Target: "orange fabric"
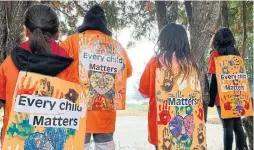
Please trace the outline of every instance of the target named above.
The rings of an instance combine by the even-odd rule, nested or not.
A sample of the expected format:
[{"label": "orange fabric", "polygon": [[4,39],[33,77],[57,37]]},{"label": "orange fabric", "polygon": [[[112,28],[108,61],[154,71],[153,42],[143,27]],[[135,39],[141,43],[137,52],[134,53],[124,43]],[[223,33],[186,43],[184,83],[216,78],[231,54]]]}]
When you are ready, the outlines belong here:
[{"label": "orange fabric", "polygon": [[211,74],[215,74],[216,73],[215,64],[214,58],[219,56],[218,51],[216,50],[212,52],[210,56],[210,58],[208,64],[208,73]]},{"label": "orange fabric", "polygon": [[[116,112],[115,110],[109,111],[88,111],[87,114],[87,127],[86,132],[89,133],[111,133],[115,131]],[[71,66],[73,71],[72,75],[76,78],[76,81],[79,81],[79,46],[80,38],[79,34],[75,34],[70,36],[64,41],[60,44],[74,60],[74,61]],[[132,74],[132,69],[130,61],[128,57],[124,59],[128,60],[126,65],[127,67],[127,77],[130,77]],[[108,36],[101,32],[93,30],[88,30],[84,32],[86,33],[85,34],[96,34],[99,36]],[[84,34],[84,33],[80,33],[83,34]]]},{"label": "orange fabric", "polygon": [[[0,68],[0,99],[4,100],[6,101],[4,118],[2,134],[2,139],[3,141],[4,137],[9,119],[9,117],[12,105],[13,96],[17,80],[19,72],[19,71],[14,64],[10,56],[9,55],[1,65]],[[71,73],[70,67],[67,68],[67,69],[60,73],[57,77],[68,81],[74,82]]]},{"label": "orange fabric", "polygon": [[[217,50],[215,50],[211,53],[210,58],[208,64],[208,73],[211,74],[216,74],[215,62],[214,58],[220,56]],[[220,106],[220,104],[219,97],[218,92],[215,99],[215,104],[216,106]]]},{"label": "orange fabric", "polygon": [[155,86],[156,68],[159,68],[159,63],[156,57],[153,57],[148,63],[141,77],[140,81],[139,92],[144,95],[146,95],[150,98],[149,103],[148,122],[148,140],[151,144],[156,145],[158,145],[157,130],[157,122],[156,115],[157,117],[156,103]]}]

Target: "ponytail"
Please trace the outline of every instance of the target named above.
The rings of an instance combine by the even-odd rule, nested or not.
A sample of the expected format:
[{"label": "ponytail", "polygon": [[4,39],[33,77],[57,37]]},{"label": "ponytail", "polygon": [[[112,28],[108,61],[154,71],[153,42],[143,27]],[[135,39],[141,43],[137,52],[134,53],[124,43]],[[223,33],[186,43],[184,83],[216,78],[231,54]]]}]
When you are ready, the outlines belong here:
[{"label": "ponytail", "polygon": [[37,53],[35,52],[47,54],[51,53],[50,45],[49,41],[46,40],[43,34],[43,33],[40,28],[36,28],[33,32],[31,37],[30,44],[30,48],[33,53]]},{"label": "ponytail", "polygon": [[53,9],[46,5],[34,5],[30,7],[29,7],[25,14],[24,24],[32,33],[31,37],[29,38],[30,40],[30,48],[33,53],[42,53],[47,54],[51,53],[51,51],[50,42],[51,42],[58,31],[59,27],[59,21],[56,13]]}]

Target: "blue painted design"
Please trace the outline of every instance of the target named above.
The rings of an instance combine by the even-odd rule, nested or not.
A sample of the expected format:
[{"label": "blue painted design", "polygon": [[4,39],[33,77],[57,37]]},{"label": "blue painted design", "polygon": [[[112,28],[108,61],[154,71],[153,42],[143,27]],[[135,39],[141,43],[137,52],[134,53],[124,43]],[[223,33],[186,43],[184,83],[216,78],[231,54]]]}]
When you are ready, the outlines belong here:
[{"label": "blue painted design", "polygon": [[45,134],[47,137],[52,143],[54,150],[62,150],[64,149],[64,145],[66,141],[67,137],[66,133],[64,129],[65,128],[46,128]]},{"label": "blue painted design", "polygon": [[25,150],[54,150],[53,146],[51,142],[44,134],[38,133],[34,133],[25,140],[24,149]]}]

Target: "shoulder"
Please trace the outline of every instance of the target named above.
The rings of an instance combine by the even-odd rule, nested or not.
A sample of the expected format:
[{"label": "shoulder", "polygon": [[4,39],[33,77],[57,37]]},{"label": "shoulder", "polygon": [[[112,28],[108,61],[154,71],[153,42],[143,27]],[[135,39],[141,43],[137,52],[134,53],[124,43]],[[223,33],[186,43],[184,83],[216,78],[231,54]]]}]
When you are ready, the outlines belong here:
[{"label": "shoulder", "polygon": [[159,63],[157,57],[154,56],[151,58],[150,59],[146,65],[145,71],[152,70],[150,69],[154,70],[159,67]]},{"label": "shoulder", "polygon": [[153,56],[154,57],[150,58],[149,63],[148,61],[147,65],[152,66],[157,68],[159,66],[159,62],[157,57]]},{"label": "shoulder", "polygon": [[70,35],[65,39],[68,41],[74,41],[78,39],[79,39],[79,33],[75,33],[75,34]]},{"label": "shoulder", "polygon": [[13,71],[16,70],[17,70],[17,69],[14,64],[10,56],[8,56],[2,63],[0,66],[0,71],[2,76],[3,75],[8,72],[10,71],[14,73]]},{"label": "shoulder", "polygon": [[73,44],[74,46],[76,42],[78,45],[79,39],[79,33],[74,33],[76,34],[69,35],[67,38],[60,42],[60,46],[65,47],[71,47]]},{"label": "shoulder", "polygon": [[11,57],[12,56],[8,56],[2,63],[0,66],[2,70],[3,67],[3,69],[11,65],[12,64],[13,64]]},{"label": "shoulder", "polygon": [[78,51],[79,47],[79,33],[78,33],[71,35],[66,38],[66,39],[61,42],[60,41],[60,45],[70,57],[74,57],[74,53],[76,53]]},{"label": "shoulder", "polygon": [[217,50],[213,50],[210,55],[210,58],[218,57],[219,55],[218,51]]}]

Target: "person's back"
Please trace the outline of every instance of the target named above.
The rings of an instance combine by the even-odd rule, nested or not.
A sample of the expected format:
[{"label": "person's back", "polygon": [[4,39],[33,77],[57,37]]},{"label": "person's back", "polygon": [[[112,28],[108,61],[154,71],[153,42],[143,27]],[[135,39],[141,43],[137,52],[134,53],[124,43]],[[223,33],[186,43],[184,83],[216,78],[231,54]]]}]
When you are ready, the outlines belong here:
[{"label": "person's back", "polygon": [[244,131],[242,125],[242,121],[240,116],[236,118],[228,118],[226,119],[222,118],[222,114],[221,112],[224,108],[220,106],[220,97],[218,91],[218,86],[216,77],[217,71],[216,73],[216,68],[215,61],[216,57],[223,56],[232,55],[239,56],[240,54],[235,47],[235,40],[233,36],[233,34],[230,29],[226,28],[220,28],[216,33],[213,38],[212,45],[214,49],[211,54],[210,56],[208,69],[208,73],[211,74],[210,88],[209,89],[210,99],[209,106],[212,107],[216,106],[217,108],[218,113],[221,120],[224,131],[224,139],[223,137],[224,145],[224,150],[232,150],[233,138],[233,131],[235,132],[236,144],[236,149],[241,150],[243,150],[245,142],[244,137]]},{"label": "person's back", "polygon": [[[95,5],[87,12],[84,18],[84,22],[78,29],[79,33],[69,36],[66,40],[61,43],[61,46],[68,52],[69,56],[73,57],[74,63],[70,66],[76,70],[72,73],[80,83],[86,96],[90,95],[89,102],[89,106],[87,114],[87,127],[86,132],[87,132],[85,144],[85,149],[89,149],[91,136],[93,136],[95,143],[95,147],[107,150],[114,149],[113,134],[115,130],[116,112],[113,107],[112,102],[116,98],[120,100],[126,97],[126,79],[131,76],[132,72],[131,64],[126,52],[122,46],[115,40],[111,37],[112,33],[107,28],[105,15],[101,7],[97,5]],[[120,66],[121,70],[120,71],[117,63],[126,65]],[[116,89],[120,87],[122,89]]]},{"label": "person's back", "polygon": [[[65,80],[72,81],[73,79],[70,72],[67,68],[72,63],[73,59],[68,57],[68,55],[63,48],[60,47],[55,41],[58,37],[58,33],[59,23],[58,18],[56,14],[49,6],[43,5],[34,5],[29,8],[26,12],[25,16],[24,25],[26,28],[26,34],[29,39],[29,41],[21,44],[13,49],[11,55],[6,58],[0,67],[0,86],[3,88],[0,88],[0,99],[5,103],[4,126],[3,124],[2,137],[3,140],[6,132],[7,124],[9,119],[10,111],[12,107],[12,101],[15,88],[18,76],[20,71],[24,71],[37,73],[50,76],[56,76]],[[26,90],[27,94],[33,94],[29,92],[34,88],[31,84]]]},{"label": "person's back", "polygon": [[[156,149],[160,148],[165,149],[174,149],[179,146],[181,147],[187,144],[178,145],[182,137],[187,141],[191,140],[186,135],[190,136],[194,132],[197,132],[195,127],[195,131],[193,130],[193,124],[197,124],[200,123],[204,125],[204,117],[203,115],[201,95],[197,93],[197,99],[195,103],[189,103],[193,110],[201,109],[201,115],[190,117],[191,112],[185,107],[186,103],[179,103],[179,100],[175,100],[178,98],[183,98],[184,94],[188,93],[200,91],[199,78],[199,72],[196,64],[191,54],[187,36],[185,29],[180,25],[173,23],[167,25],[162,29],[158,38],[156,54],[148,63],[141,77],[140,82],[139,90],[143,97],[150,98],[149,103],[148,121],[149,137],[148,141],[152,144],[156,146]],[[171,127],[174,123],[181,122],[182,117],[185,121],[189,120],[188,124],[181,124]],[[175,146],[169,144],[173,141],[168,140],[168,138],[174,138]],[[205,147],[205,142],[202,141],[201,145]],[[196,137],[193,141],[198,142]],[[181,109],[181,112],[178,112],[177,109]],[[180,91],[176,92],[177,88]],[[177,130],[181,131],[178,134]],[[160,99],[163,97],[164,95],[164,99]],[[163,132],[163,138],[161,136]],[[191,148],[193,145],[189,145]]]}]

